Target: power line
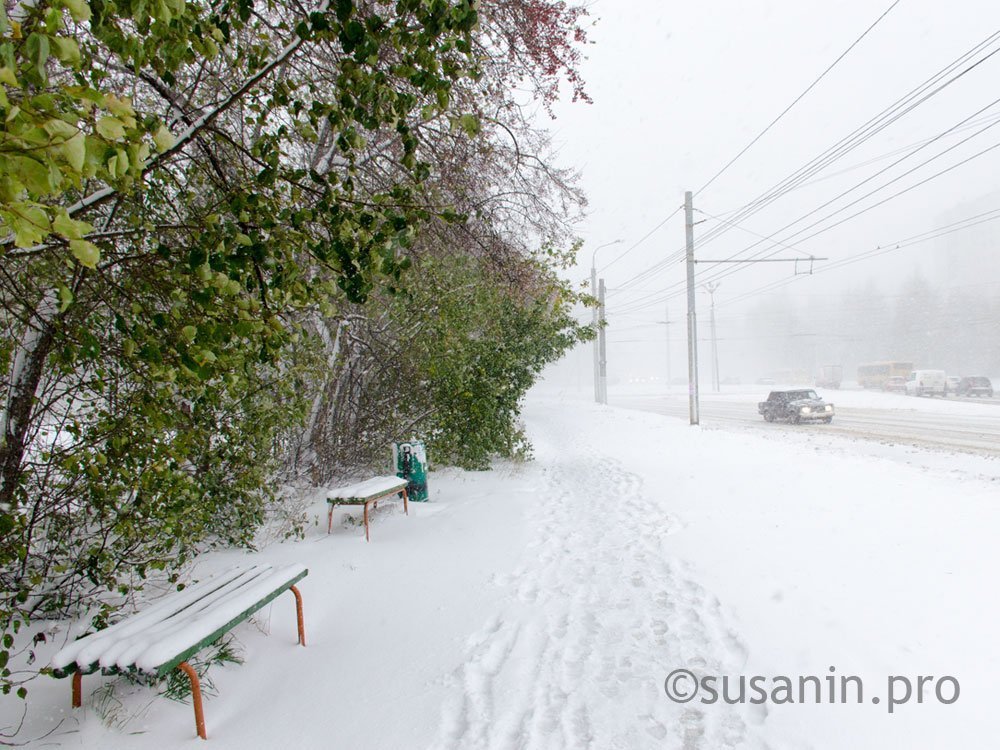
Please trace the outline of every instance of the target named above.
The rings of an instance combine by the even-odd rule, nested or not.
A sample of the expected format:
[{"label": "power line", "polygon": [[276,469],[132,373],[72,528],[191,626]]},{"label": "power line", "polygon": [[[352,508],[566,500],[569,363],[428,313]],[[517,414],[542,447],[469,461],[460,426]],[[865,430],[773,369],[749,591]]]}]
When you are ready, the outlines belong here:
[{"label": "power line", "polygon": [[895,0],[890,7],[886,10],[838,57],[800,94],[769,124],[722,168],[714,175],[700,188],[693,194],[696,196],[708,187],[754,145],[800,101],[842,60],[897,6],[900,0]]},{"label": "power line", "polygon": [[[861,145],[978,67],[999,52],[1000,48],[995,49],[958,72],[948,80],[944,79],[997,41],[1000,31],[996,31],[974,46],[875,116],[791,174],[735,212],[734,221],[741,221],[756,213],[803,184],[807,180]],[[726,232],[728,228],[711,231],[701,238],[699,244],[703,247]]]},{"label": "power line", "polygon": [[[741,226],[735,221],[711,217],[731,227],[737,227],[762,239],[728,257],[725,262],[734,262],[743,255],[764,242],[772,242],[781,246],[777,249],[765,248],[743,259],[748,263],[774,256],[780,247],[799,249],[789,244],[790,240],[823,223],[881,191],[999,124],[1000,120],[994,120],[965,138],[865,194],[791,234],[784,241],[776,239],[773,235],[791,228],[898,165],[924,148],[956,130],[1000,102],[999,98],[960,121],[915,150],[784,226],[769,236],[761,235]],[[965,164],[1000,147],[997,143],[869,206],[796,241],[801,243],[833,229]],[[636,300],[631,304],[637,305],[648,301],[650,305],[680,296],[682,282],[675,282],[664,290],[661,297]],[[716,271],[703,280],[718,280],[741,270],[743,266]]]},{"label": "power line", "polygon": [[[945,236],[992,221],[1000,220],[1000,207],[936,229],[925,232],[853,255],[819,269],[816,273],[827,272],[891,252]],[[733,298],[719,305],[720,307],[736,303],[791,283],[799,279],[792,277],[773,282]]]},{"label": "power line", "polygon": [[[754,138],[733,157],[701,187],[694,193],[697,195],[706,189],[751,148],[800,101],[876,27],[898,4],[901,0],[896,0],[842,53],[804,90],[773,120]],[[679,206],[638,241],[600,269],[602,272],[624,257],[645,241],[672,218],[681,211]]]},{"label": "power line", "polygon": [[609,267],[623,258],[629,253],[643,243],[659,229],[663,226],[672,218],[680,212],[683,206],[679,206],[670,214],[639,240],[628,248],[599,270],[601,272],[605,271]]}]

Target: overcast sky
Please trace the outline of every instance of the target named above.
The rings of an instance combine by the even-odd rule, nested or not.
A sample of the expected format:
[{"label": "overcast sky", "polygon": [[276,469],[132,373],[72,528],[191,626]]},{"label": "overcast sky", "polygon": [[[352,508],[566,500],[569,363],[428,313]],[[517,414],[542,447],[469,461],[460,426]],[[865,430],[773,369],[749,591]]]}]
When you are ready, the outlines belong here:
[{"label": "overcast sky", "polygon": [[[1000,104],[989,106],[1000,94],[1000,53],[990,58],[778,200],[705,245],[700,243],[726,219],[980,44],[983,50],[955,73],[1000,47],[1000,1],[964,0],[948,4],[918,0],[874,0],[721,0],[708,4],[634,0],[604,0],[590,4],[592,27],[583,73],[593,105],[561,103],[550,127],[560,148],[560,163],[577,166],[591,205],[580,232],[585,241],[573,279],[588,279],[593,248],[616,239],[622,243],[599,250],[596,264],[609,287],[608,320],[618,330],[662,320],[668,307],[671,319],[682,322],[684,265],[674,262],[651,273],[643,273],[684,248],[683,191],[698,191],[889,10],[885,17],[743,156],[696,196],[696,256],[713,260],[765,250],[774,257],[828,256],[826,265],[1000,207],[1000,148],[974,158],[974,154],[1000,143]],[[793,276],[792,264],[766,263],[747,268],[697,266],[703,281],[725,271],[716,295],[720,321],[733,320],[776,293],[803,297],[861,285],[871,278],[889,293],[917,268],[940,284],[969,284],[968,277],[942,275],[944,252],[962,243],[983,246],[1000,227],[997,222],[795,280],[778,291],[756,293],[761,287]],[[970,162],[815,237],[806,236],[972,156]],[[952,146],[947,153],[797,237],[792,234]],[[907,154],[905,149],[935,137],[969,117],[969,123],[923,148],[878,178],[873,175]],[[870,177],[869,182],[787,230],[779,230]],[[996,263],[975,272],[975,284],[1000,282]],[[662,341],[662,330],[630,328],[629,336]],[[761,236],[773,236],[789,245],[782,248],[769,242],[748,250]],[[699,316],[706,316],[708,295],[699,293]],[[673,213],[672,217],[641,244],[635,244]],[[678,346],[684,330],[676,326]]]}]

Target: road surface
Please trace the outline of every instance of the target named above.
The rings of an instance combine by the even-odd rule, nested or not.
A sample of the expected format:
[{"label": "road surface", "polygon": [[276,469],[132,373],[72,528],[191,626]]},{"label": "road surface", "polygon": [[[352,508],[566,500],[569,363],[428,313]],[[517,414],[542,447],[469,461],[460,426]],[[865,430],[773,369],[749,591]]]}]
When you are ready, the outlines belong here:
[{"label": "road surface", "polygon": [[[813,430],[828,434],[885,443],[911,445],[916,447],[1000,457],[1000,409],[996,408],[1000,400],[982,400],[974,413],[939,413],[915,409],[880,409],[836,406],[836,415],[832,424],[807,424],[765,423],[757,412],[756,402],[713,400],[703,394],[700,406],[700,423],[706,426],[724,426],[768,432],[776,430],[806,431]],[[687,396],[667,396],[619,396],[610,398],[612,405],[689,419]]]}]

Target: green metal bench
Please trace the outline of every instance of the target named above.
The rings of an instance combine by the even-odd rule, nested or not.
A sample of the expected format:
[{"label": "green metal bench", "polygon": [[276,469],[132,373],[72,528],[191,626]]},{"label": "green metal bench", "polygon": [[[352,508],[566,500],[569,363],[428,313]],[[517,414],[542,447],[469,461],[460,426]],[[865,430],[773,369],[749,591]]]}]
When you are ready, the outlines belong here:
[{"label": "green metal bench", "polygon": [[55,654],[50,665],[55,677],[73,676],[72,703],[74,709],[82,705],[82,675],[100,670],[104,674],[136,672],[162,677],[176,668],[181,670],[190,678],[198,737],[206,739],[200,684],[197,674],[186,660],[200,650],[211,644],[287,590],[295,595],[299,644],[305,645],[302,598],[295,584],[307,575],[308,571],[303,565],[272,566],[266,565],[239,566],[160,599],[151,606],[109,627],[68,644]]},{"label": "green metal bench", "polygon": [[334,508],[340,505],[364,505],[364,521],[366,541],[370,541],[369,532],[369,506],[377,507],[378,501],[394,495],[402,495],[404,511],[408,516],[408,504],[407,487],[410,481],[393,475],[375,477],[352,485],[329,490],[327,494],[327,501],[329,505],[328,520],[328,535],[331,531]]}]

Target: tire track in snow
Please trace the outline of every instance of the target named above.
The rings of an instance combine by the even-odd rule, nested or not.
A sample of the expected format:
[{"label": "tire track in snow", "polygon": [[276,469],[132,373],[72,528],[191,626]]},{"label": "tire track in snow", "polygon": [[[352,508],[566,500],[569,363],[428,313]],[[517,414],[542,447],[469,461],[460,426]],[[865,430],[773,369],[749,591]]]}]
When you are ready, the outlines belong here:
[{"label": "tire track in snow", "polygon": [[669,536],[678,524],[665,509],[666,501],[650,497],[638,476],[586,446],[564,446],[573,436],[563,436],[558,463],[542,468],[537,507],[531,518],[536,530],[520,567],[496,583],[507,587],[511,597],[501,613],[467,641],[464,663],[451,678],[451,699],[446,703],[434,749],[470,748],[488,750],[578,748],[729,748],[755,744],[745,709],[725,705],[671,704],[663,693],[663,680],[672,669],[686,666],[696,673],[739,673],[747,654],[737,634],[726,624],[718,601],[689,577],[681,563],[669,557]]}]

